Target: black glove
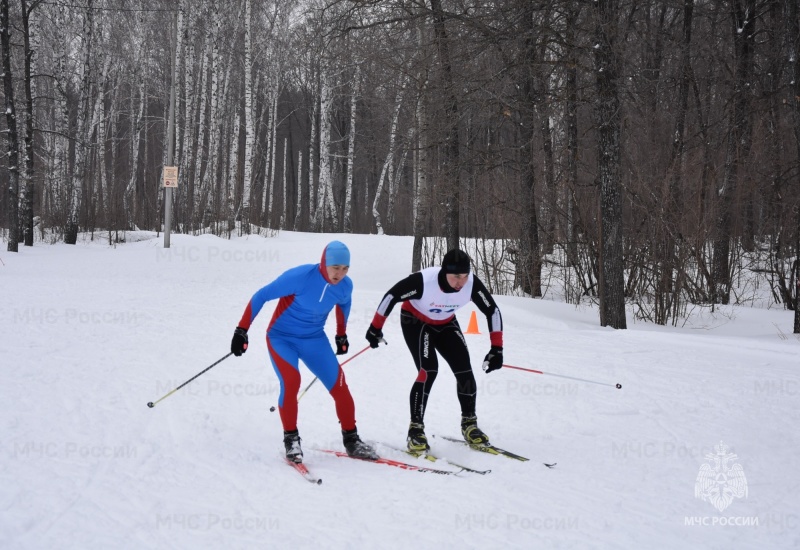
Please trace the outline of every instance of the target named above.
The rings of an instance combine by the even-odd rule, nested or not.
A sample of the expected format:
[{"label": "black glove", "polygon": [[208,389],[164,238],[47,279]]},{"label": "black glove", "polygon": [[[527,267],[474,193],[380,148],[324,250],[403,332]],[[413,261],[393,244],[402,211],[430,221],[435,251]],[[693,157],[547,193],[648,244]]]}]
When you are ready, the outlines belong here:
[{"label": "black glove", "polygon": [[349,349],[349,344],[348,339],[346,334],[344,335],[335,337],[336,349],[336,355],[342,355],[347,353]]},{"label": "black glove", "polygon": [[499,346],[492,346],[489,353],[485,356],[483,364],[483,370],[488,373],[501,368],[503,365],[503,348]]},{"label": "black glove", "polygon": [[237,327],[234,332],[231,344],[231,352],[237,357],[241,355],[246,352],[248,345],[248,339],[247,330],[241,327]]},{"label": "black glove", "polygon": [[376,327],[371,323],[366,334],[366,338],[369,344],[372,349],[378,348],[380,342],[387,343],[383,337],[383,333],[381,329]]}]

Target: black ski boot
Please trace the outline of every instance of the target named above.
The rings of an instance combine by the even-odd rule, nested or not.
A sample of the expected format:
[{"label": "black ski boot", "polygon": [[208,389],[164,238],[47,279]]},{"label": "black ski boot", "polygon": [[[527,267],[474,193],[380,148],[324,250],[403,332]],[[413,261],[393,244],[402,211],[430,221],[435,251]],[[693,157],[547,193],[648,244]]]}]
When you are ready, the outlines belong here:
[{"label": "black ski boot", "polygon": [[477,425],[477,416],[470,416],[468,417],[462,417],[461,424],[461,428],[462,434],[466,441],[470,445],[486,445],[490,442],[488,436],[480,430]]},{"label": "black ski boot", "polygon": [[349,431],[342,431],[343,439],[343,443],[347,453],[350,457],[369,460],[376,460],[380,457],[375,452],[373,448],[362,441],[358,435],[357,428]]},{"label": "black ski boot", "polygon": [[295,431],[284,432],[284,442],[286,453],[286,459],[295,463],[302,463],[303,458],[303,454],[300,443],[301,441],[298,430],[293,430]]},{"label": "black ski boot", "polygon": [[427,438],[424,432],[424,423],[411,422],[409,426],[407,441],[407,447],[409,452],[416,455],[420,455],[425,453],[431,449],[428,443]]}]

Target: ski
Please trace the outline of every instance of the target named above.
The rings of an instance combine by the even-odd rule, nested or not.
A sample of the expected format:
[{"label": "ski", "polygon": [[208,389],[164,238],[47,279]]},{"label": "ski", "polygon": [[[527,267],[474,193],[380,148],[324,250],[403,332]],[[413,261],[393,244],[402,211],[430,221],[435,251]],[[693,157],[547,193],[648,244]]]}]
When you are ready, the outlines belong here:
[{"label": "ski", "polygon": [[[490,454],[504,456],[521,461],[529,461],[529,459],[517,454],[500,448],[490,444],[478,445],[469,444],[465,440],[446,436],[438,436],[448,441],[449,441],[463,444],[472,449]],[[549,468],[553,468],[556,464],[556,463],[549,464],[545,463],[543,464]]]},{"label": "ski", "polygon": [[318,485],[322,483],[322,479],[314,477],[306,466],[302,463],[297,463],[290,460],[284,457],[284,461],[299,473],[303,476],[304,479],[314,484]]},{"label": "ski", "polygon": [[420,466],[381,457],[375,460],[365,459],[350,456],[345,452],[326,449],[317,449],[318,451],[334,455],[338,457],[346,458],[396,467],[401,469],[426,473],[432,473],[442,475],[456,475],[460,472]]},{"label": "ski", "polygon": [[399,452],[402,452],[416,458],[423,458],[431,462],[441,461],[445,463],[460,469],[466,472],[484,475],[491,473],[491,470],[482,470],[474,469],[452,461],[446,458],[436,456],[428,452],[422,453],[418,453],[405,449],[384,443],[379,443],[380,445]]}]

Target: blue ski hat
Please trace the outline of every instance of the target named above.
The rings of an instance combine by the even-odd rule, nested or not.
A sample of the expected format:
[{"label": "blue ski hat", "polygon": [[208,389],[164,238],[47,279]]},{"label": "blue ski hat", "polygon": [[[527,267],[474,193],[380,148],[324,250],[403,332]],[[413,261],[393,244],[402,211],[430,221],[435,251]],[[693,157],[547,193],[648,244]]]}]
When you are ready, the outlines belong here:
[{"label": "blue ski hat", "polygon": [[350,266],[350,252],[347,246],[343,243],[339,241],[331,241],[326,247],[324,255],[324,261],[326,266],[341,265],[346,266]]}]

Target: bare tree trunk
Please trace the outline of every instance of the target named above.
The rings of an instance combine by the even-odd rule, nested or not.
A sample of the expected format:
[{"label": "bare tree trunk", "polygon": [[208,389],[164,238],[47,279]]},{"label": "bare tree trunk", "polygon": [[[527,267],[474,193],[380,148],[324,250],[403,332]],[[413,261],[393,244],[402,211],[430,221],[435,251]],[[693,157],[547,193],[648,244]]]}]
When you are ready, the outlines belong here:
[{"label": "bare tree trunk", "polygon": [[[102,203],[102,195],[104,186],[110,179],[105,165],[106,161],[105,146],[106,139],[107,119],[108,114],[106,110],[105,94],[108,86],[108,69],[110,65],[110,55],[106,59],[102,77],[97,86],[95,104],[93,111],[93,121],[88,134],[89,139],[96,133],[96,141],[91,148],[95,160],[96,168],[90,171],[90,178],[97,177],[97,182],[92,188],[92,208],[100,210]],[[107,193],[106,222],[106,227],[110,228],[117,228],[117,220],[111,217],[113,201],[113,193]],[[112,84],[111,89],[117,89]],[[93,223],[92,228],[97,224]]]},{"label": "bare tree trunk", "polygon": [[228,206],[228,231],[231,231],[235,226],[235,222],[239,216],[240,212],[236,204],[241,204],[241,200],[237,203],[236,198],[236,193],[238,188],[239,176],[239,151],[240,129],[240,122],[241,116],[237,109],[234,116],[234,126],[232,135],[230,136],[228,170],[228,196],[227,200]]},{"label": "bare tree trunk", "polygon": [[751,127],[749,110],[750,82],[753,58],[753,45],[755,25],[755,0],[733,0],[732,7],[733,38],[735,57],[733,102],[722,186],[719,192],[718,214],[716,220],[713,263],[713,279],[712,302],[725,304],[729,303],[732,282],[731,278],[730,253],[733,234],[732,223],[734,219],[732,210],[741,170],[749,155],[751,139]]},{"label": "bare tree trunk", "polygon": [[360,70],[357,64],[353,78],[353,84],[350,105],[350,118],[348,144],[346,185],[343,221],[343,228],[344,232],[348,233],[352,232],[352,207],[353,185],[355,158],[355,145],[357,113],[357,103],[360,86]]},{"label": "bare tree trunk", "polygon": [[93,0],[88,0],[84,17],[82,74],[77,116],[78,120],[75,135],[75,157],[68,211],[67,226],[65,232],[65,244],[76,244],[79,223],[78,219],[86,189],[86,176],[85,171],[88,152],[87,127],[89,123],[89,99],[92,74],[91,69],[92,50],[94,33],[94,15]]},{"label": "bare tree trunk", "polygon": [[331,223],[335,219],[333,202],[332,173],[330,153],[331,140],[330,115],[332,107],[332,89],[328,74],[321,74],[320,101],[320,151],[319,174],[319,187],[313,225],[315,231],[320,232],[327,229],[335,231],[336,230],[325,225]]},{"label": "bare tree trunk", "polygon": [[621,120],[618,76],[619,72],[619,57],[617,52],[618,12],[615,0],[598,0],[595,57],[595,65],[598,96],[596,100],[595,107],[599,137],[598,142],[598,176],[600,187],[601,248],[600,275],[600,326],[609,326],[616,329],[626,329],[624,282],[622,208],[620,186],[620,128]]},{"label": "bare tree trunk", "polygon": [[661,271],[655,301],[655,323],[664,325],[680,302],[681,288],[674,279],[674,274],[681,272],[676,247],[684,247],[678,238],[684,211],[680,185],[684,171],[685,130],[691,74],[691,46],[694,0],[683,0],[683,26],[681,48],[681,78],[679,83],[678,102],[674,125],[672,145],[666,180],[668,184],[662,204],[664,213],[663,220],[664,230],[662,259],[659,263]]},{"label": "bare tree trunk", "polygon": [[[242,214],[243,221],[250,222],[250,203],[254,139],[253,116],[253,92],[252,73],[253,69],[251,60],[252,44],[252,17],[251,0],[245,0],[244,43],[244,96],[245,144],[243,173]],[[249,226],[245,231],[249,234]]]},{"label": "bare tree trunk", "polygon": [[278,100],[280,92],[280,87],[278,82],[276,81],[272,96],[269,137],[268,158],[267,160],[269,168],[267,172],[264,197],[268,202],[267,215],[267,226],[271,227],[272,219],[274,196],[272,190],[275,179],[276,162],[277,154],[277,129],[278,123],[277,119],[278,107]]},{"label": "bare tree trunk", "polygon": [[372,209],[373,218],[375,222],[376,230],[378,235],[384,234],[380,213],[378,209],[382,195],[383,188],[386,181],[392,179],[392,168],[400,110],[402,105],[403,97],[403,88],[401,87],[397,92],[395,99],[395,107],[389,133],[389,143],[387,153],[378,182]]},{"label": "bare tree trunk", "polygon": [[426,229],[428,224],[429,210],[429,200],[427,176],[429,172],[428,153],[428,116],[426,103],[427,99],[427,80],[425,75],[418,75],[417,123],[417,149],[418,153],[415,173],[416,177],[416,191],[414,197],[414,237],[412,255],[412,272],[420,271],[422,264],[422,247],[424,239],[427,235]]},{"label": "bare tree trunk", "polygon": [[59,46],[56,52],[56,78],[54,83],[56,91],[55,96],[53,145],[54,151],[52,156],[53,160],[49,189],[51,188],[49,205],[57,224],[64,227],[65,234],[69,212],[69,200],[65,201],[70,194],[71,171],[69,154],[70,148],[69,144],[70,120],[67,84],[69,79],[68,68],[66,8],[59,6],[54,9],[56,23],[53,28],[56,42]]},{"label": "bare tree trunk", "polygon": [[520,150],[521,208],[522,218],[520,240],[520,248],[518,252],[515,278],[523,292],[533,297],[541,297],[541,263],[537,208],[535,196],[536,180],[534,157],[534,119],[536,102],[533,77],[533,73],[536,62],[536,50],[534,42],[533,7],[531,3],[526,3],[521,11],[522,27],[524,35],[523,44],[520,81],[519,85],[521,106],[519,114]]},{"label": "bare tree trunk", "polygon": [[[546,41],[542,39],[538,56],[540,61],[539,66],[536,70],[538,89],[536,108],[540,122],[544,167],[544,195],[541,211],[542,242],[542,252],[549,255],[553,252],[555,235],[556,190],[553,133],[550,120],[553,115],[551,82],[552,76],[547,68],[553,65],[553,60]],[[556,24],[549,9],[543,15],[546,29]]]},{"label": "bare tree trunk", "polygon": [[578,118],[577,49],[575,25],[579,15],[580,7],[576,5],[570,5],[566,22],[567,50],[567,63],[565,81],[566,95],[565,114],[566,136],[566,156],[565,185],[567,218],[566,223],[567,257],[570,266],[578,266],[578,253],[575,216],[575,192],[578,182]]},{"label": "bare tree trunk", "polygon": [[[144,139],[142,157],[141,161],[142,167],[142,171],[141,186],[137,185],[134,186],[134,201],[137,217],[132,219],[132,224],[134,228],[138,229],[139,225],[146,227],[150,227],[148,221],[149,217],[148,212],[153,210],[144,206],[148,204],[148,185],[150,172],[148,169],[150,165],[149,159],[150,148],[148,126],[144,125]],[[143,113],[148,113],[149,101],[149,87],[145,84],[143,103]],[[146,69],[144,75],[146,81],[149,76],[149,70]]]},{"label": "bare tree trunk", "polygon": [[142,78],[139,83],[139,105],[138,112],[133,114],[132,127],[134,128],[132,138],[133,144],[131,148],[132,157],[131,164],[131,171],[127,186],[123,194],[123,202],[127,221],[126,226],[127,229],[136,229],[136,185],[139,162],[139,155],[145,108],[146,101],[145,78]]},{"label": "bare tree trunk", "polygon": [[[211,197],[217,187],[217,174],[222,161],[222,155],[220,149],[221,122],[220,117],[220,74],[221,70],[220,55],[220,32],[219,3],[213,3],[214,22],[211,26],[213,35],[209,38],[212,45],[211,64],[210,68],[211,76],[209,127],[209,141],[207,162],[208,166],[205,178],[201,178],[195,199],[196,207],[200,214],[200,229],[204,230],[210,223],[213,207]],[[228,62],[225,75],[230,66]],[[223,89],[225,84],[223,80]]]},{"label": "bare tree trunk", "polygon": [[280,224],[279,226],[282,230],[286,228],[287,210],[288,210],[289,202],[287,195],[288,168],[288,138],[284,138],[283,151],[282,182],[282,194],[283,206],[281,212]]},{"label": "bare tree trunk", "polygon": [[544,241],[541,246],[545,254],[549,254],[553,252],[556,236],[555,214],[557,209],[554,153],[553,144],[553,134],[550,122],[550,109],[546,108],[541,113],[541,130],[544,155],[544,186],[545,192],[542,225],[544,229]]},{"label": "bare tree trunk", "polygon": [[25,0],[20,0],[22,14],[24,49],[24,82],[25,104],[25,170],[23,178],[24,185],[20,199],[21,206],[23,242],[25,246],[33,246],[33,227],[35,191],[34,182],[34,160],[35,156],[34,145],[35,141],[33,121],[34,115],[34,102],[33,102],[35,82],[31,75],[35,73],[35,60],[36,46],[31,43],[39,44],[38,36],[33,36],[31,21],[35,9],[41,4],[41,0],[35,0],[30,4]]},{"label": "bare tree trunk", "polygon": [[183,125],[176,124],[176,129],[181,128],[181,139],[177,142],[179,146],[176,156],[177,160],[176,165],[180,167],[179,172],[179,185],[173,192],[175,207],[173,211],[173,228],[180,230],[186,223],[189,210],[188,206],[189,192],[193,185],[192,178],[192,146],[195,129],[194,118],[195,106],[198,99],[194,91],[196,86],[195,67],[195,42],[194,37],[198,24],[199,14],[191,9],[187,9],[184,19],[184,44],[182,60],[184,69],[183,94]]},{"label": "bare tree trunk", "polygon": [[309,146],[309,178],[306,204],[307,220],[312,223],[316,218],[316,197],[318,193],[317,174],[317,159],[319,152],[318,124],[319,102],[316,96],[313,96],[311,101],[313,106],[311,112],[311,128]]},{"label": "bare tree trunk", "polygon": [[400,187],[400,181],[404,174],[406,161],[408,156],[409,148],[406,144],[410,143],[413,137],[413,127],[410,127],[407,132],[406,141],[402,146],[402,154],[398,162],[392,179],[390,180],[387,212],[389,225],[394,227],[397,211],[395,207],[398,191]]},{"label": "bare tree trunk", "polygon": [[442,8],[441,0],[430,0],[433,18],[433,26],[439,58],[443,75],[444,97],[447,132],[445,151],[440,172],[447,176],[445,195],[445,235],[448,249],[458,248],[460,233],[460,201],[461,173],[459,130],[459,106],[455,86],[452,63],[450,53],[450,41],[445,24],[446,16]]},{"label": "bare tree trunk", "polygon": [[[795,139],[795,147],[796,153],[795,166],[800,168],[800,99],[800,48],[800,14],[798,14],[798,3],[794,0],[786,0],[785,9],[787,24],[787,42],[790,61],[789,71],[793,85],[789,88],[787,102],[792,105],[791,114],[791,124]],[[800,262],[795,261],[793,273],[795,285],[794,304],[794,317],[793,334],[800,334]],[[796,207],[795,236],[795,255],[800,249],[800,208]],[[795,188],[800,188],[800,170],[794,169]]]},{"label": "bare tree trunk", "polygon": [[8,213],[9,229],[7,251],[12,252],[18,252],[19,232],[19,148],[14,97],[13,75],[11,69],[11,50],[9,8],[8,0],[0,0],[0,46],[2,50],[3,78],[5,101],[5,112],[7,127],[6,138],[8,153],[8,167],[9,171],[8,190]]},{"label": "bare tree trunk", "polygon": [[303,154],[302,150],[298,150],[297,178],[294,217],[293,230],[298,231],[300,227],[301,210],[302,200],[302,176]]},{"label": "bare tree trunk", "polygon": [[201,58],[201,69],[198,88],[199,102],[197,113],[197,138],[194,150],[194,160],[192,184],[191,190],[187,190],[187,207],[190,212],[189,222],[192,232],[199,228],[203,213],[198,208],[199,203],[198,196],[204,186],[205,172],[207,168],[209,153],[206,147],[207,136],[209,132],[208,118],[206,116],[208,97],[207,89],[213,57],[212,51],[214,39],[213,23],[206,33],[205,48]]},{"label": "bare tree trunk", "polygon": [[[428,98],[428,66],[424,65],[416,75],[416,132],[417,140],[415,170],[415,191],[413,199],[413,230],[414,238],[412,252],[412,261],[411,272],[418,272],[422,267],[422,252],[423,242],[427,234],[429,211],[428,175],[430,170],[429,161],[429,135],[427,102]],[[417,46],[421,52],[424,48],[427,23],[426,18],[419,18],[415,29]]]}]

